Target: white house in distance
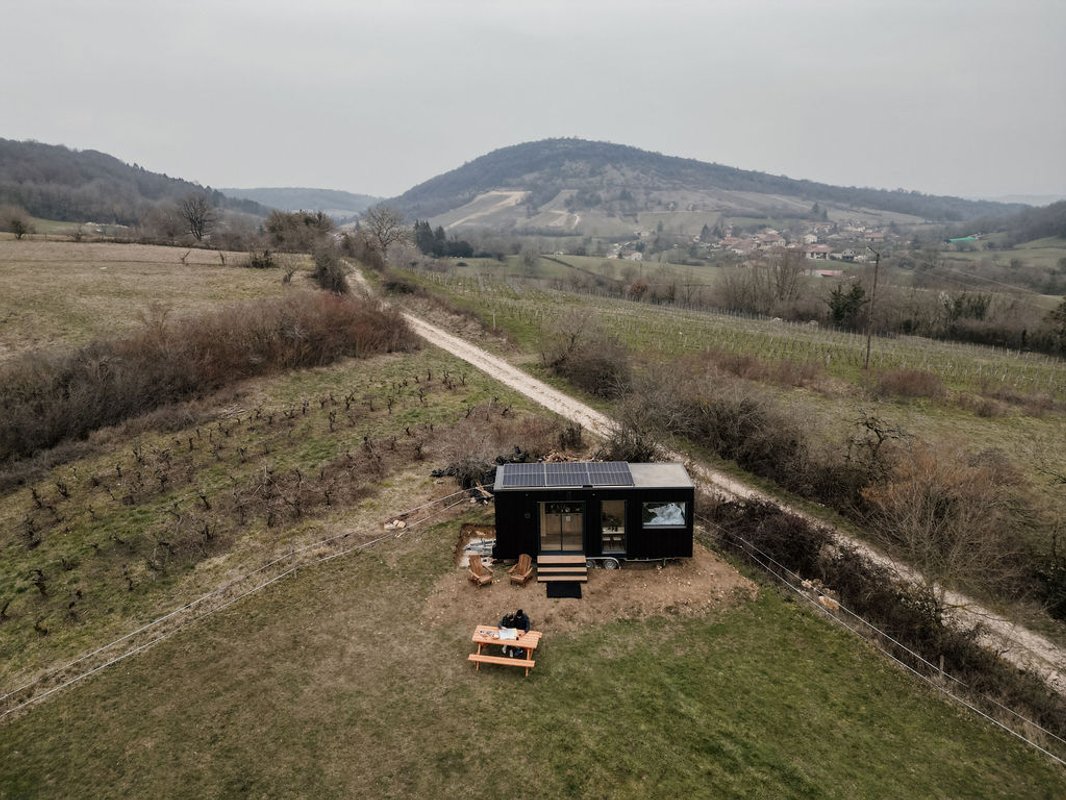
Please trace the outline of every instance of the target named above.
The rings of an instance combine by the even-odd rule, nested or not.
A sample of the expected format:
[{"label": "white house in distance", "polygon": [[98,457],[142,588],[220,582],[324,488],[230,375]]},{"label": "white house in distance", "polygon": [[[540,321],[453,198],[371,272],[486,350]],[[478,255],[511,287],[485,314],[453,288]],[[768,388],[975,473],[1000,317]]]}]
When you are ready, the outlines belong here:
[{"label": "white house in distance", "polygon": [[810,245],[804,248],[805,257],[812,260],[828,260],[833,248],[827,245],[814,244],[816,245]]}]

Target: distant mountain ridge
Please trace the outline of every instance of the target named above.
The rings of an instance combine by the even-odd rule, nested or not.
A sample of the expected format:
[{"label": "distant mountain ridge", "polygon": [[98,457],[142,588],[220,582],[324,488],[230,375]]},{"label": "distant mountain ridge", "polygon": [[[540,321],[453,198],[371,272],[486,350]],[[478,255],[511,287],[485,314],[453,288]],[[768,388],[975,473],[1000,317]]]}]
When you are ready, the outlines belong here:
[{"label": "distant mountain ridge", "polygon": [[[390,202],[414,218],[433,218],[448,214],[490,192],[526,192],[521,201],[513,196],[498,202],[523,207],[528,218],[538,217],[547,209],[558,215],[570,212],[579,218],[581,209],[601,208],[611,215],[648,211],[658,204],[671,211],[671,205],[683,210],[740,208],[768,213],[778,209],[795,213],[816,203],[863,208],[937,221],[958,221],[1022,210],[1023,205],[922,194],[908,191],[836,186],[655,153],[630,146],[577,139],[549,139],[500,148],[413,187]],[[476,210],[460,221],[469,225],[471,218],[486,219],[499,211]]]},{"label": "distant mountain ridge", "polygon": [[139,166],[128,164],[110,155],[94,150],[76,150],[60,145],[50,145],[37,142],[0,139],[0,204],[10,203],[21,206],[34,216],[56,220],[80,222],[89,221],[124,224],[134,224],[153,206],[165,200],[177,200],[193,192],[208,192],[216,206],[261,216],[268,214],[269,210],[253,201],[229,198],[220,192],[189,181],[149,171]]},{"label": "distant mountain ridge", "polygon": [[335,217],[352,217],[381,202],[382,198],[339,190],[303,187],[257,187],[255,188],[219,188],[226,196],[254,201],[264,206],[285,211],[321,211]]}]

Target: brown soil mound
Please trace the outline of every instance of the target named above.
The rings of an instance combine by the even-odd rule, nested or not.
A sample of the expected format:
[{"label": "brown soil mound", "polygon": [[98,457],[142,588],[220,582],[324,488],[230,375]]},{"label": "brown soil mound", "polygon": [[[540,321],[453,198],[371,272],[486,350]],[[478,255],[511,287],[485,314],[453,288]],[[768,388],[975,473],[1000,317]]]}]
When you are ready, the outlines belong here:
[{"label": "brown soil mound", "polygon": [[521,608],[530,616],[537,630],[561,632],[622,619],[636,619],[669,614],[697,614],[713,608],[732,605],[755,596],[756,586],[700,544],[694,544],[694,558],[661,565],[630,564],[619,570],[591,569],[581,599],[547,599],[545,585],[536,583],[535,576],[523,587],[512,586],[504,566],[492,567],[495,579],[492,584],[477,588],[468,581],[466,567],[452,571],[440,578],[427,600],[422,616],[432,624],[460,623],[471,628],[479,624],[495,624],[505,613]]}]

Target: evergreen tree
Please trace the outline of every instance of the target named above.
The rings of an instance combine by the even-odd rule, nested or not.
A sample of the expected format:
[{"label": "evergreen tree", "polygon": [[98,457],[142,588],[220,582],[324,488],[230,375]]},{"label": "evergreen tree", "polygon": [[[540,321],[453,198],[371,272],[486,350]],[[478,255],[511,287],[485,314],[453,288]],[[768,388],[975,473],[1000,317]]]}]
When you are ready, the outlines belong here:
[{"label": "evergreen tree", "polygon": [[447,253],[448,247],[448,241],[444,230],[442,226],[438,226],[434,234],[433,254],[436,256],[441,256]]},{"label": "evergreen tree", "polygon": [[419,251],[426,255],[435,254],[435,237],[429,222],[416,220],[414,226],[414,239]]},{"label": "evergreen tree", "polygon": [[854,283],[849,289],[845,289],[844,284],[839,284],[831,292],[827,303],[829,307],[829,320],[835,325],[842,328],[853,329],[857,328],[860,320],[860,312],[867,302],[863,287]]}]

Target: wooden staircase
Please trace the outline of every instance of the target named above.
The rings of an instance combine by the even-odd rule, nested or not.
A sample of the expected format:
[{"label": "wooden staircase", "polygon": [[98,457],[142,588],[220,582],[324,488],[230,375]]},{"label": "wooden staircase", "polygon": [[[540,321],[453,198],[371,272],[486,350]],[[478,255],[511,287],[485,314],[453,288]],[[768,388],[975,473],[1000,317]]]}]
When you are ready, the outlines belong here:
[{"label": "wooden staircase", "polygon": [[587,568],[585,556],[580,554],[572,555],[542,555],[537,558],[537,583],[560,582],[576,582],[583,583],[587,582]]}]

